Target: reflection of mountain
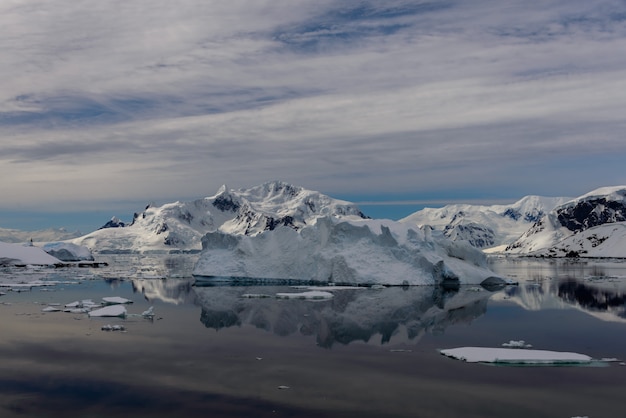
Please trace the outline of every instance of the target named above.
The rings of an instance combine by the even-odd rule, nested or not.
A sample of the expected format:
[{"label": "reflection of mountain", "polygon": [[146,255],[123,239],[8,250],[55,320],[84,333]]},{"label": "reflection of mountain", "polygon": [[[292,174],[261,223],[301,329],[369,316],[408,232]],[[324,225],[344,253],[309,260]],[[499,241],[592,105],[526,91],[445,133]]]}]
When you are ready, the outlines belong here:
[{"label": "reflection of mountain", "polygon": [[[459,291],[446,291],[437,287],[414,287],[402,288],[338,290],[333,291],[334,297],[326,301],[280,300],[273,297],[276,293],[288,291],[300,291],[283,287],[262,286],[258,287],[197,287],[193,289],[197,296],[197,303],[202,307],[201,322],[208,328],[220,329],[247,324],[283,336],[297,334],[316,337],[318,345],[329,348],[335,343],[348,344],[354,341],[368,341],[379,334],[381,345],[403,337],[409,340],[417,339],[425,332],[441,332],[451,324],[469,322],[485,313],[490,292],[477,288],[463,288]],[[264,298],[248,298],[243,295],[268,295]]]},{"label": "reflection of mountain", "polygon": [[575,308],[603,320],[612,321],[626,321],[626,284],[623,279],[613,279],[609,278],[597,279],[573,279],[550,280],[508,288],[505,293],[506,297],[528,310],[557,309]]},{"label": "reflection of mountain", "polygon": [[626,292],[599,288],[575,281],[566,281],[558,285],[558,296],[566,301],[577,305],[584,310],[589,311],[603,311],[612,312],[618,317],[626,319]]}]

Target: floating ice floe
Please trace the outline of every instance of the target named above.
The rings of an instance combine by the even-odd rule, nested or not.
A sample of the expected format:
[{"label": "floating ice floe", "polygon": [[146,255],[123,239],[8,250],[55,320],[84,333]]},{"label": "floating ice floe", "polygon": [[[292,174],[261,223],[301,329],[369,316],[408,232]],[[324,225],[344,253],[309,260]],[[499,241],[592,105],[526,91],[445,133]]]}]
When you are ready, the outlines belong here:
[{"label": "floating ice floe", "polygon": [[561,352],[542,350],[533,350],[527,349],[523,350],[508,348],[468,347],[461,347],[459,348],[440,350],[440,353],[448,357],[468,362],[507,364],[546,365],[563,365],[588,364],[592,363],[593,359],[587,355],[569,352]]},{"label": "floating ice floe", "polygon": [[523,340],[511,340],[507,343],[502,343],[502,347],[508,348],[512,348],[527,349],[532,348],[532,344],[528,344]]},{"label": "floating ice floe", "polygon": [[44,308],[43,307],[42,312],[60,312],[61,310],[61,309],[55,306],[48,306]]},{"label": "floating ice floe", "polygon": [[122,297],[104,297],[102,299],[105,305],[128,304],[133,303],[133,301]]},{"label": "floating ice floe", "polygon": [[91,311],[88,313],[89,317],[125,317],[127,313],[126,308],[122,305],[116,304],[118,305],[112,305]]},{"label": "floating ice floe", "polygon": [[334,296],[332,293],[323,291],[305,291],[307,292],[293,293],[277,293],[276,297],[280,299],[296,299],[317,300],[325,300],[333,298]]},{"label": "floating ice floe", "polygon": [[71,302],[65,305],[64,304],[65,308],[74,309],[85,309],[90,310],[101,307],[101,305],[96,303],[91,299],[83,299],[85,300]]}]

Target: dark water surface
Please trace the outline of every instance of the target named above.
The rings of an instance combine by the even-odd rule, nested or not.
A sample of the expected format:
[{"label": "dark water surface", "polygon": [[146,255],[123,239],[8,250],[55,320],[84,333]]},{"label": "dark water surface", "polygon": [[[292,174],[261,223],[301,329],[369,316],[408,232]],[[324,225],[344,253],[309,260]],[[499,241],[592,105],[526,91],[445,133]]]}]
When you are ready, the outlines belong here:
[{"label": "dark water surface", "polygon": [[[431,287],[341,290],[329,301],[281,300],[273,297],[276,293],[300,291],[285,287],[194,287],[188,273],[190,264],[156,258],[143,261],[143,270],[127,260],[112,260],[109,269],[42,271],[42,278],[69,280],[56,286],[0,296],[0,417],[97,417],[122,416],[145,417],[461,417],[626,417],[626,367],[619,364],[626,359],[626,264],[493,260],[494,270],[520,280],[521,285],[494,292],[471,286],[453,292]],[[440,356],[438,349],[465,346],[498,347],[509,340],[525,340],[536,348],[584,353],[596,358],[619,358],[605,367],[501,367],[465,363]],[[87,298],[97,301],[106,296],[122,296],[134,301],[128,307],[129,314],[139,314],[153,305],[156,316],[153,321],[132,315],[126,318],[88,318],[87,314],[43,313],[42,308],[51,303],[64,304]],[[124,325],[127,332],[107,332],[100,329],[104,324]],[[0,282],[18,281],[23,273],[3,272]],[[150,279],[152,263],[168,279]],[[268,298],[245,298],[250,294],[266,294]]]}]

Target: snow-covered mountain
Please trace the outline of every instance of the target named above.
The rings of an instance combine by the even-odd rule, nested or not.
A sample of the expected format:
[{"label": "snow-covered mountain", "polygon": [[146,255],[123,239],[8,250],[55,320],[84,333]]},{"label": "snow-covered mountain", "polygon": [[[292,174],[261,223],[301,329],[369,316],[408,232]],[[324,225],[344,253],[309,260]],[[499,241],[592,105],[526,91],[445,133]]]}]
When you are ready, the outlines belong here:
[{"label": "snow-covered mountain", "polygon": [[0,241],[8,243],[27,243],[31,241],[38,242],[45,242],[69,240],[80,236],[82,234],[79,231],[71,232],[63,228],[51,228],[42,230],[30,231],[25,231],[13,229],[8,229],[0,228]]},{"label": "snow-covered mountain", "polygon": [[517,240],[506,248],[506,254],[557,257],[626,257],[626,185],[600,188],[572,200],[566,202],[556,207],[537,222]]},{"label": "snow-covered mountain", "polygon": [[87,246],[95,252],[106,253],[159,253],[198,252],[202,249],[201,238],[207,233],[219,230],[228,234],[238,234],[253,236],[282,225],[297,230],[310,223],[320,216],[355,216],[361,218],[365,217],[355,204],[328,197],[320,193],[274,180],[248,189],[230,190],[223,185],[215,195],[189,202],[176,202],[160,206],[148,205],[144,211],[134,214],[133,221],[128,226],[115,217],[99,230],[73,240],[73,243]]},{"label": "snow-covered mountain", "polygon": [[546,213],[556,206],[565,202],[570,198],[558,197],[527,196],[512,204],[486,206],[480,205],[458,204],[447,205],[441,208],[425,208],[410,215],[400,220],[400,222],[419,226],[428,225],[454,241],[467,241],[473,246],[479,248],[487,248],[512,243],[531,227],[538,220]]}]

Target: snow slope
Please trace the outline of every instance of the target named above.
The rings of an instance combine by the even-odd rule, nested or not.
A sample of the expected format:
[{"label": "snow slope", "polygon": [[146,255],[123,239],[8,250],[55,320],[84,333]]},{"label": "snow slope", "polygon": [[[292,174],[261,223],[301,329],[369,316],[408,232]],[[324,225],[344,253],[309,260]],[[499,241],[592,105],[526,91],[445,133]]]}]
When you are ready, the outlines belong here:
[{"label": "snow slope", "polygon": [[63,263],[60,260],[48,254],[42,249],[38,247],[20,244],[0,242],[0,265],[59,265]]},{"label": "snow slope", "polygon": [[203,251],[194,269],[194,276],[294,280],[349,284],[434,285],[445,283],[479,284],[489,278],[498,281],[487,267],[485,255],[467,244],[432,237],[429,232],[394,221],[330,216],[324,216],[297,229],[282,225],[255,235],[229,234],[222,231],[208,232],[202,240]]},{"label": "snow slope", "polygon": [[320,193],[293,186],[283,182],[274,181],[247,189],[229,190],[224,186],[213,196],[189,202],[176,202],[157,207],[149,205],[143,212],[135,213],[132,224],[125,226],[115,217],[103,228],[82,237],[72,240],[73,243],[88,246],[93,252],[108,253],[159,253],[198,252],[202,249],[201,239],[206,233],[220,230],[229,234],[255,235],[282,225],[298,230],[319,216],[364,216],[355,205],[348,202],[333,199]]},{"label": "snow slope", "polygon": [[443,235],[455,241],[463,240],[478,248],[485,248],[512,243],[531,227],[534,223],[554,207],[566,201],[570,198],[556,197],[527,196],[510,205],[494,205],[490,206],[461,204],[448,205],[441,208],[426,208],[412,214],[400,220],[401,222],[413,225],[429,225],[437,231],[441,231]]},{"label": "snow slope", "polygon": [[626,185],[600,188],[556,207],[537,222],[517,240],[506,248],[506,254],[558,257],[611,257],[622,258],[626,257]]}]

